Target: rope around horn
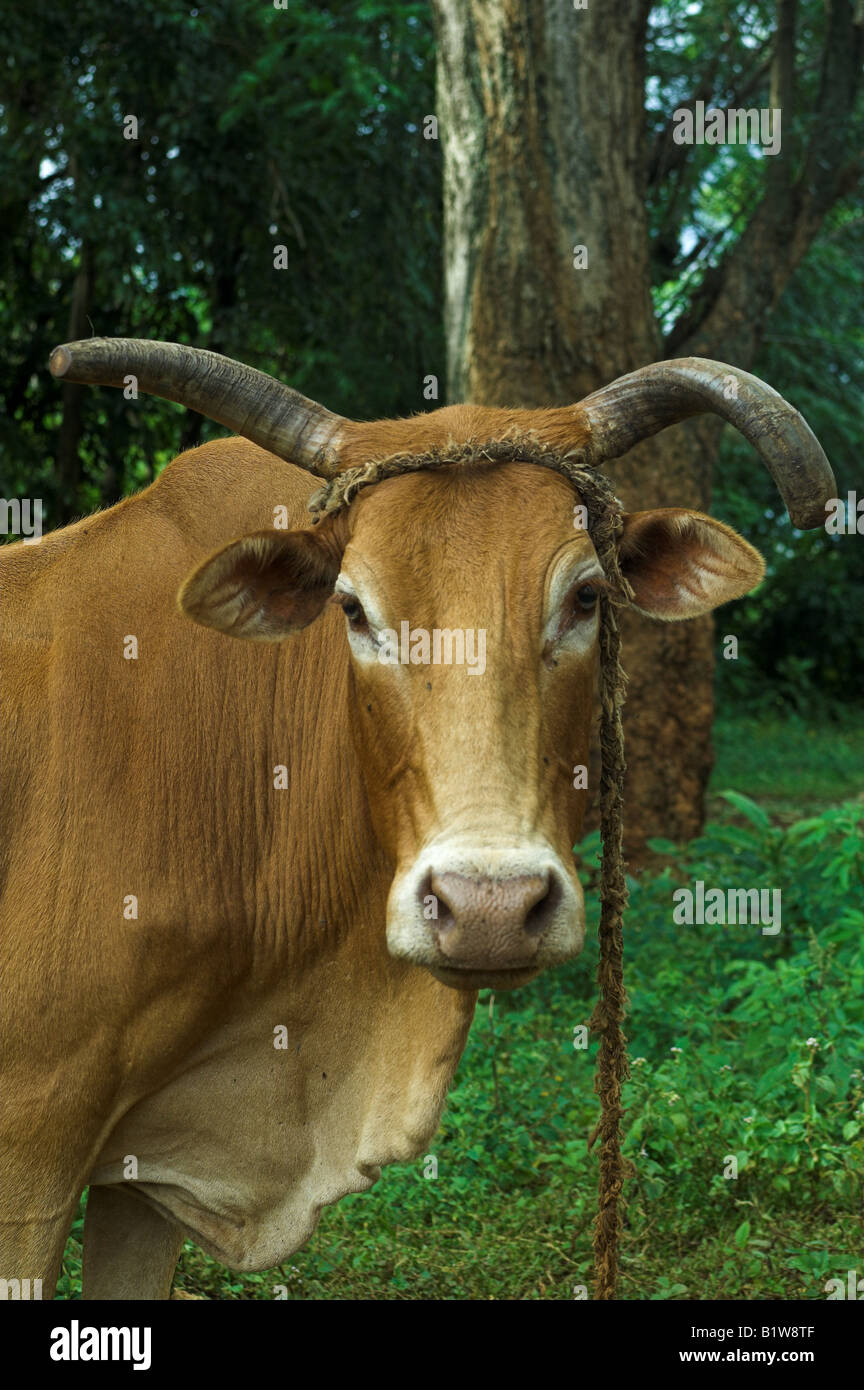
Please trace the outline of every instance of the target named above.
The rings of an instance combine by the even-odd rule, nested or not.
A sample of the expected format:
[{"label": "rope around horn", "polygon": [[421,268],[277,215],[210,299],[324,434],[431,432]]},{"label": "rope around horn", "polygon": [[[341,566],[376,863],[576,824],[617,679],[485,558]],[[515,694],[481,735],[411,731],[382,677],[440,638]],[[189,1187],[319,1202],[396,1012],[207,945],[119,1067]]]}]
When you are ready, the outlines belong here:
[{"label": "rope around horn", "polygon": [[580,462],[579,450],[567,455],[547,448],[532,435],[514,435],[488,442],[471,441],[434,448],[424,454],[398,454],[340,473],[312,496],[307,504],[315,522],[349,505],[360,490],[394,476],[449,465],[466,466],[505,462],[529,462],[558,472],[571,482],[588,514],[588,530],[611,589],[600,594],[600,724],[601,770],[600,793],[602,854],[600,882],[601,904],[597,977],[599,996],[588,1027],[600,1037],[594,1088],[601,1105],[601,1116],[588,1142],[589,1151],[600,1138],[598,1204],[593,1233],[595,1296],[599,1301],[615,1299],[626,1165],[621,1155],[622,1085],[630,1073],[622,1025],[628,1003],[623,982],[623,915],[627,901],[623,847],[623,788],[626,763],[621,716],[626,690],[626,676],[620,663],[620,638],[616,609],[632,601],[632,590],[620,569],[617,544],[622,528],[622,508],[607,477]]}]

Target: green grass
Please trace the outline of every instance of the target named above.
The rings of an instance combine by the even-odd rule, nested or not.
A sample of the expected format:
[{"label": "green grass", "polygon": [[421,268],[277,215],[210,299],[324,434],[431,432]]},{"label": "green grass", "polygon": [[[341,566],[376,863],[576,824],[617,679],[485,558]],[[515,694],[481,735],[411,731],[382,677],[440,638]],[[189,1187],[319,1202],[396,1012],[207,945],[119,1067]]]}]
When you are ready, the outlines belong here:
[{"label": "green grass", "polygon": [[[709,798],[726,789],[738,790],[771,809],[809,811],[819,804],[831,804],[864,794],[864,720],[822,718],[809,722],[794,716],[783,718],[775,716],[719,718],[714,727],[716,762],[709,789]],[[719,808],[709,800],[709,810],[713,813]]]}]

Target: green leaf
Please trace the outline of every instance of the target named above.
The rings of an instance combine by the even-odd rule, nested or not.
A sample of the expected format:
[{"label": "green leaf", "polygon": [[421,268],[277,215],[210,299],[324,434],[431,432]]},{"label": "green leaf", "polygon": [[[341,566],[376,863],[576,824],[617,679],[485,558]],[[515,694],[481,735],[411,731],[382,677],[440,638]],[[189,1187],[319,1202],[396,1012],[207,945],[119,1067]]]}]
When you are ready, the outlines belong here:
[{"label": "green leaf", "polygon": [[735,791],[729,790],[720,793],[721,797],[727,801],[743,814],[749,821],[760,829],[765,830],[771,829],[771,820],[764,810],[747,796]]},{"label": "green leaf", "polygon": [[689,1289],[685,1285],[678,1283],[667,1284],[663,1278],[659,1282],[657,1292],[651,1296],[651,1301],[661,1301],[668,1300],[687,1293]]},{"label": "green leaf", "polygon": [[746,1245],[750,1235],[751,1227],[749,1220],[744,1220],[734,1233],[734,1240],[737,1247],[742,1248]]}]

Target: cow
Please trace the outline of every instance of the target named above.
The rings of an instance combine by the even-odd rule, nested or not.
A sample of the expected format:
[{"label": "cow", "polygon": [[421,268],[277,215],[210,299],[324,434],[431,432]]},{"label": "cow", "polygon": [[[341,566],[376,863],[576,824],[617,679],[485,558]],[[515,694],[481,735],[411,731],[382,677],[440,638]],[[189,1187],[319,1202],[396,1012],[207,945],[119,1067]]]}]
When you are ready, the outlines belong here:
[{"label": "cow", "polygon": [[[572,854],[590,792],[574,789],[573,766],[587,764],[597,657],[598,601],[607,583],[588,530],[573,524],[579,498],[562,474],[522,460],[446,464],[384,478],[311,526],[307,504],[315,486],[375,460],[479,441],[530,438],[596,467],[677,420],[709,410],[732,422],[764,458],[797,525],[818,525],[834,486],[826,457],[799,414],[765,384],[733,367],[692,358],[649,365],[573,405],[528,411],[455,405],[403,420],[349,422],[261,373],[205,351],[144,341],[95,339],[54,350],[52,371],[68,380],[138,387],[197,409],[238,434],[182,453],[142,492],[31,543],[3,548],[2,950],[3,954],[2,1277],[55,1285],[66,1235],[82,1190],[89,1184],[82,1263],[85,1299],[167,1299],[184,1237],[237,1271],[276,1267],[309,1239],[323,1206],[372,1187],[384,1165],[422,1154],[435,1132],[481,988],[513,989],[580,952],[585,905]],[[617,553],[638,611],[665,621],[694,617],[753,589],[765,571],[760,554],[724,523],[674,507],[625,515]],[[380,660],[383,632],[485,632],[485,663]]]}]

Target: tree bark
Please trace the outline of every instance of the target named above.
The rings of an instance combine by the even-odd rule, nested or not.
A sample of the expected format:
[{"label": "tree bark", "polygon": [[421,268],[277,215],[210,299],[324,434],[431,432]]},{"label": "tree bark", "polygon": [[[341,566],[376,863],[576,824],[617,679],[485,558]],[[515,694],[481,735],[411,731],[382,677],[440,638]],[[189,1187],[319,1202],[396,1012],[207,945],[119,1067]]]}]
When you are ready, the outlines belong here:
[{"label": "tree bark", "polygon": [[[850,171],[837,167],[836,107],[833,170],[815,145],[797,183],[791,170],[792,157],[775,156],[766,197],[720,274],[709,277],[671,343],[664,344],[652,309],[647,181],[654,164],[644,134],[644,53],[650,0],[609,0],[576,10],[571,0],[434,0],[438,50],[437,112],[444,156],[445,300],[449,398],[492,405],[539,406],[577,401],[617,376],[662,357],[696,352],[750,366],[767,317]],[[631,679],[626,713],[628,849],[638,856],[648,835],[687,840],[700,830],[712,755],[714,625],[710,618],[674,625],[657,624],[624,614],[624,660]],[[719,423],[701,416],[647,441],[609,469],[627,509],[673,505],[709,509],[712,464],[720,441]],[[852,25],[849,0],[830,0],[834,15],[825,55],[824,85],[833,83],[845,108],[854,92],[854,54],[844,53],[835,33]],[[772,65],[772,90],[791,89],[795,0],[780,0],[780,35]],[[587,249],[587,268],[573,264],[576,247]]]},{"label": "tree bark", "polygon": [[[63,525],[76,517],[79,511],[81,411],[83,397],[88,387],[65,382],[62,387],[62,420],[59,432],[55,464],[58,486],[56,503],[60,514],[51,520],[51,526]],[[67,342],[88,337],[88,314],[92,293],[92,257],[89,245],[86,241],[81,244],[78,268],[74,279],[67,331]]]}]

